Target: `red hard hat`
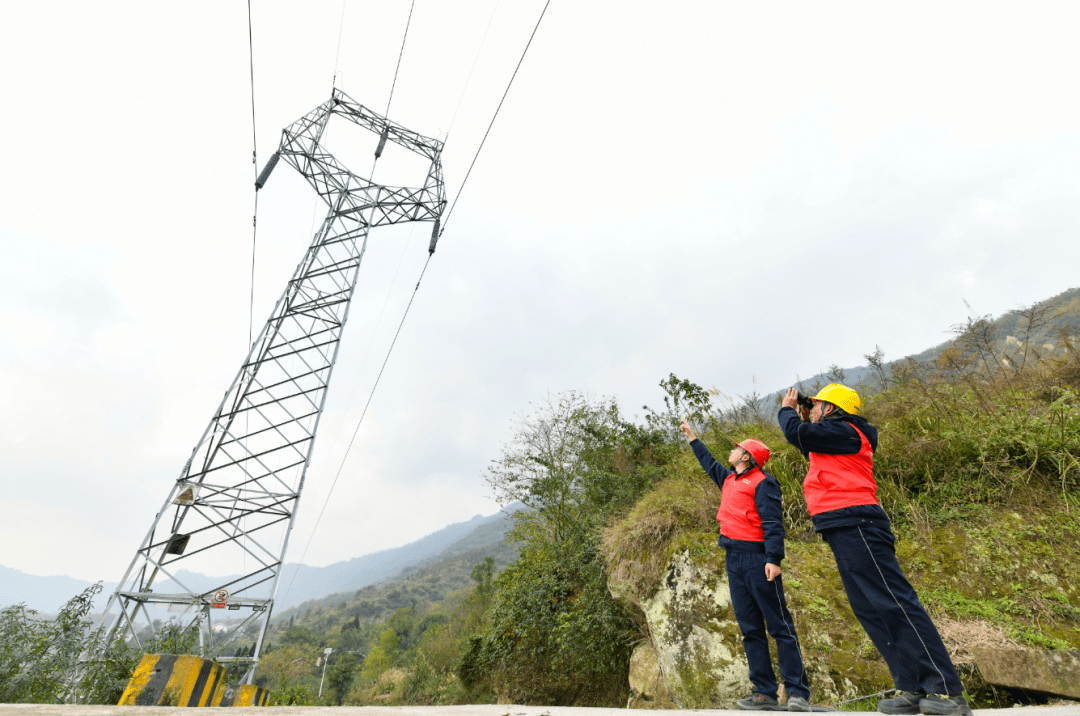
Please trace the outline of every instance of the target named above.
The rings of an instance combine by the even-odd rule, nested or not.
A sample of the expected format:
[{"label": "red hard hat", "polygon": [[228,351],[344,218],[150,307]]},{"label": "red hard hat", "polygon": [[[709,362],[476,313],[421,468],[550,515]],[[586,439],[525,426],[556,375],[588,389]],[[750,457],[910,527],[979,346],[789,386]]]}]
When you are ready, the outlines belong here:
[{"label": "red hard hat", "polygon": [[770,456],[770,450],[764,443],[756,439],[750,438],[736,443],[737,446],[750,453],[758,467],[764,467]]}]

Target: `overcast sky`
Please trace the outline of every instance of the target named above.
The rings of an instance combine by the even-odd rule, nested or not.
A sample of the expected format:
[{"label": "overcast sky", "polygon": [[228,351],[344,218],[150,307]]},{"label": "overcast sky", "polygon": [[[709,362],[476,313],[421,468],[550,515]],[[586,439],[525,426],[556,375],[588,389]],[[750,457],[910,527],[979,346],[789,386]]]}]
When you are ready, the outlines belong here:
[{"label": "overcast sky", "polygon": [[[1080,82],[1080,6],[1073,2],[951,3],[605,2],[553,1],[437,251],[321,524],[311,538],[314,523],[426,255],[428,225],[373,233],[287,559],[321,565],[409,542],[448,524],[497,510],[482,473],[509,437],[512,418],[550,394],[570,389],[618,397],[630,416],[662,401],[657,383],[670,372],[731,395],[774,390],[835,364],[855,366],[878,344],[893,359],[939,344],[968,311],[995,315],[1080,284]],[[252,127],[246,3],[49,2],[0,4],[4,156],[0,164],[0,468],[5,516],[0,522],[0,564],[35,574],[118,580],[247,352],[252,236]],[[252,0],[258,163],[276,149],[281,129],[329,98],[333,77],[355,100],[384,112],[410,2],[359,2],[334,0],[293,3]],[[449,136],[443,163],[451,195],[455,194],[544,1],[417,1],[389,116],[426,136]],[[281,163],[260,197],[254,305],[257,333],[326,211],[295,170]],[[364,175],[371,155],[358,152],[344,163]],[[327,144],[348,148],[347,132],[333,130]]]}]

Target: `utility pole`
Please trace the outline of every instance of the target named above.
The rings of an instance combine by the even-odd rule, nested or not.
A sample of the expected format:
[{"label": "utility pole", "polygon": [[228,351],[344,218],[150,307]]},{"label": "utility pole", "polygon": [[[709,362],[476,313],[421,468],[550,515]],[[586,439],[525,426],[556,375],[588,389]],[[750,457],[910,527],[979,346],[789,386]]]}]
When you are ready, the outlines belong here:
[{"label": "utility pole", "polygon": [[[328,389],[371,228],[412,221],[434,222],[429,252],[433,254],[446,201],[441,164],[442,142],[416,133],[382,117],[335,88],[330,99],[283,130],[280,146],[255,183],[261,190],[280,157],[299,171],[327,205],[328,213],[181,472],[169,488],[163,504],[105,609],[106,640],[123,639],[139,649],[155,632],[154,619],[177,618],[184,628],[198,629],[202,655],[224,661],[237,660],[248,664],[243,683],[253,682]],[[345,120],[379,136],[377,159],[389,141],[430,161],[422,187],[381,186],[346,169],[320,142],[332,116]],[[249,656],[223,657],[224,648],[240,636],[258,630],[255,652]],[[201,581],[189,575],[233,574],[239,576]],[[233,617],[228,625],[215,632],[211,618]]]},{"label": "utility pole", "polygon": [[323,668],[317,700],[317,705],[321,705],[321,697],[326,669],[330,655],[333,651],[333,649],[329,647],[324,648]]}]

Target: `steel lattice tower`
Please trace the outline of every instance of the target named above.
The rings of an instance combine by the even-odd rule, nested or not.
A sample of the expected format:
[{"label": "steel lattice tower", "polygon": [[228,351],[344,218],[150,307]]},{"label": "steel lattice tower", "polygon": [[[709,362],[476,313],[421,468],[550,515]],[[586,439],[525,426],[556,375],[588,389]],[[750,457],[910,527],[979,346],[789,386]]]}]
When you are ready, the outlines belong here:
[{"label": "steel lattice tower", "polygon": [[[442,142],[411,131],[384,118],[335,89],[331,98],[284,130],[280,146],[255,184],[260,188],[280,157],[299,170],[329,207],[328,213],[210,422],[180,474],[105,610],[109,639],[126,639],[138,646],[155,631],[151,606],[181,612],[181,626],[198,625],[203,656],[220,657],[225,646],[257,623],[258,633],[254,655],[234,657],[251,662],[244,681],[251,684],[266,633],[321,414],[371,228],[411,221],[435,222],[429,252],[433,252],[446,202],[441,165]],[[319,144],[333,114],[379,135],[377,159],[389,141],[431,161],[422,188],[383,186],[352,173]],[[204,564],[219,573],[224,562],[242,574],[210,589],[188,588],[178,570],[200,572]],[[241,617],[241,622],[223,632],[212,629],[211,614]],[[154,582],[169,579],[176,588],[167,593],[153,591]],[[222,589],[230,594],[221,613],[211,609]]]}]

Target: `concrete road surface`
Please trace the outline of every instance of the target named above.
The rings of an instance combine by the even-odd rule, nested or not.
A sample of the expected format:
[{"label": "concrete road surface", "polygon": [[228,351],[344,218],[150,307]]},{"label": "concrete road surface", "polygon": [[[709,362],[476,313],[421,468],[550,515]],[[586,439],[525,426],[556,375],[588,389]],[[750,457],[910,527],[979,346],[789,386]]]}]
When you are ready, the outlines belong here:
[{"label": "concrete road surface", "polygon": [[[267,707],[259,710],[271,712],[268,716],[626,716],[627,709],[568,707],[550,707],[507,705],[463,705],[459,706],[415,706],[323,707],[305,706]],[[0,716],[177,716],[176,707],[162,707],[14,704],[0,704]],[[1006,709],[984,709],[974,712],[980,716],[1080,716],[1080,704],[1065,706],[1029,706]],[[684,710],[679,713],[685,716],[746,716],[747,712],[731,710]],[[201,708],[198,713],[219,712],[223,715],[236,712],[237,708]]]}]

